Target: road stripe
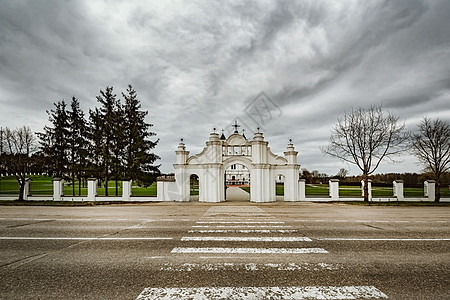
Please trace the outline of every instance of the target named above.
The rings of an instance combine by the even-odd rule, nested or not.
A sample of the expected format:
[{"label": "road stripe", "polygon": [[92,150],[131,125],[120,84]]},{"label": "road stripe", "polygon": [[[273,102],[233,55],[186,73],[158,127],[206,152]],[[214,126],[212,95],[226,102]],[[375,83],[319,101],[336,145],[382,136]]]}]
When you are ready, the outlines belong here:
[{"label": "road stripe", "polygon": [[187,232],[190,233],[294,233],[299,231],[297,230],[292,229],[280,230],[260,229],[241,230],[231,229],[221,229],[217,230],[191,230]]},{"label": "road stripe", "polygon": [[219,271],[232,270],[259,271],[264,270],[287,271],[314,271],[335,270],[342,269],[341,265],[325,263],[262,263],[237,263],[231,262],[229,263],[185,263],[181,264],[165,263],[160,269],[160,271],[173,271],[180,272],[203,271]]},{"label": "road stripe", "polygon": [[193,225],[192,228],[290,228],[293,226],[287,225],[210,225]]},{"label": "road stripe", "polygon": [[256,299],[386,299],[388,296],[373,286],[307,286],[303,287],[208,287],[186,288],[145,288],[136,300],[159,299]]},{"label": "road stripe", "polygon": [[333,241],[450,241],[450,238],[316,238],[316,240]]},{"label": "road stripe", "polygon": [[111,237],[0,237],[0,240],[171,240],[174,238],[170,237],[133,237],[129,238]]},{"label": "road stripe", "polygon": [[310,243],[311,239],[307,237],[183,237],[182,236],[181,241],[237,241],[241,242],[245,241],[260,242],[304,242],[306,241]]},{"label": "road stripe", "polygon": [[283,224],[286,222],[280,221],[198,221],[195,223],[202,224],[244,224]]},{"label": "road stripe", "polygon": [[230,254],[237,253],[253,253],[276,254],[296,254],[319,253],[327,253],[329,252],[322,248],[221,248],[217,247],[201,248],[175,247],[171,252],[172,253],[232,253]]}]

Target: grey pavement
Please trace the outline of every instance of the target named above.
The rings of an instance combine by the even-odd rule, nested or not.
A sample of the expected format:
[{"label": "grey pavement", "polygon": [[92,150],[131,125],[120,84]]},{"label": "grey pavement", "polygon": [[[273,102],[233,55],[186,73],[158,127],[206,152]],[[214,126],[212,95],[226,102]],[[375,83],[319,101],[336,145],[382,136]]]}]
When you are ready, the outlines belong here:
[{"label": "grey pavement", "polygon": [[157,203],[149,204],[81,207],[0,207],[0,299],[138,299],[155,299],[173,293],[172,299],[193,299],[193,295],[234,294],[236,299],[257,294],[253,299],[285,299],[300,299],[301,295],[316,299],[325,294],[331,299],[356,299],[450,299],[450,207],[376,207],[315,203],[276,203],[260,204],[234,201],[216,204],[197,203]]}]

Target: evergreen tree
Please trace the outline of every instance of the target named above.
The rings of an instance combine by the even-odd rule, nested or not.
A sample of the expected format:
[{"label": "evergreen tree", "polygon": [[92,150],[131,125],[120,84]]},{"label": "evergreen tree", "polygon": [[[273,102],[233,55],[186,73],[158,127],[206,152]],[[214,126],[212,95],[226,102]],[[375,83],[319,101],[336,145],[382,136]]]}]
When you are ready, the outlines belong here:
[{"label": "evergreen tree", "polygon": [[88,147],[89,157],[90,158],[88,162],[89,176],[96,178],[101,179],[103,175],[102,173],[103,157],[102,153],[103,151],[103,138],[102,129],[103,121],[100,110],[97,107],[93,110],[89,110],[89,114],[88,137],[89,143]]},{"label": "evergreen tree", "polygon": [[142,111],[140,101],[138,100],[136,92],[130,84],[127,90],[127,94],[122,93],[125,100],[124,109],[124,117],[125,121],[124,132],[124,142],[126,152],[125,161],[125,176],[127,179],[138,180],[145,183],[147,185],[154,181],[159,174],[159,166],[154,166],[153,164],[159,157],[150,151],[157,145],[159,140],[151,141],[149,138],[157,135],[149,130],[153,125],[145,122],[145,118],[148,113],[147,111]]},{"label": "evergreen tree", "polygon": [[100,95],[96,97],[101,106],[98,111],[101,122],[99,125],[100,132],[98,132],[100,139],[100,143],[102,155],[101,160],[105,183],[105,195],[108,196],[108,183],[111,177],[111,172],[116,171],[113,166],[117,164],[114,148],[118,145],[116,135],[118,126],[122,124],[117,123],[118,119],[117,113],[120,103],[116,98],[116,96],[113,92],[113,87],[106,87],[105,91],[100,90]]},{"label": "evergreen tree", "polygon": [[64,100],[54,103],[55,109],[50,111],[47,111],[51,125],[44,127],[44,132],[37,134],[40,140],[40,148],[45,160],[47,171],[50,174],[62,177],[67,174],[68,158],[68,151],[69,147],[68,143],[69,131],[68,117],[66,107],[67,106]]},{"label": "evergreen tree", "polygon": [[80,108],[78,98],[72,97],[71,107],[71,111],[68,112],[70,157],[70,167],[72,182],[72,191],[75,196],[75,179],[78,178],[78,194],[81,195],[81,183],[86,169],[88,152],[87,127],[83,111]]}]

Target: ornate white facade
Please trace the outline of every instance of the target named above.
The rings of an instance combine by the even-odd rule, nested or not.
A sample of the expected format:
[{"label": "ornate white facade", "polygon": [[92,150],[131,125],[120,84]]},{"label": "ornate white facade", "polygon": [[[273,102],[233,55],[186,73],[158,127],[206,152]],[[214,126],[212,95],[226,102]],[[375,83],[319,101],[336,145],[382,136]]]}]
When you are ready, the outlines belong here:
[{"label": "ornate white facade", "polygon": [[195,173],[199,179],[199,201],[208,202],[222,202],[226,200],[225,188],[226,184],[225,177],[231,165],[242,165],[248,170],[250,185],[250,202],[276,202],[276,181],[279,175],[284,175],[284,201],[299,201],[299,166],[297,162],[297,154],[292,143],[289,143],[283,157],[273,154],[268,146],[268,142],[264,140],[263,134],[259,132],[255,133],[254,138],[250,141],[236,131],[226,139],[223,135],[220,139],[218,133],[211,133],[205,147],[201,153],[190,156],[184,143],[180,142],[176,151],[175,178],[171,188],[171,199],[178,201],[190,201],[190,176]]}]

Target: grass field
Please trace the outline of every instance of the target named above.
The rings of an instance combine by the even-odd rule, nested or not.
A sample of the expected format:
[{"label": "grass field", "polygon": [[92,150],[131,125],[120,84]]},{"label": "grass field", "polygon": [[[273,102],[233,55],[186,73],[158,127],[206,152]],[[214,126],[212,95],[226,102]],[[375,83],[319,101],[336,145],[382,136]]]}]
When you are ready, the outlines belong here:
[{"label": "grass field", "polygon": [[[38,175],[32,175],[28,177],[32,180],[31,187],[31,194],[37,196],[53,196],[53,185],[52,178],[50,177]],[[19,191],[19,186],[16,179],[12,176],[0,178],[0,194],[18,195]],[[152,185],[147,188],[138,186],[133,182],[132,193],[133,196],[157,196],[157,186],[155,181]],[[73,190],[70,182],[66,182],[64,186],[64,195],[69,196],[73,196]],[[115,185],[115,181],[108,181],[108,188],[109,196],[115,196],[116,190]],[[105,196],[105,187],[98,187],[98,196]],[[122,195],[122,182],[118,181],[118,196]],[[87,187],[82,187],[80,195],[83,196],[87,196]],[[79,196],[78,181],[75,181],[75,196]]]},{"label": "grass field", "polygon": [[[28,177],[32,179],[31,190],[31,194],[37,196],[53,196],[53,183],[51,177],[37,175]],[[0,195],[18,195],[19,191],[19,186],[14,176],[0,177]],[[329,193],[329,188],[327,184],[306,184],[306,195],[311,196],[328,197]],[[133,181],[132,196],[157,196],[157,186],[155,182],[148,188],[138,186]],[[340,197],[361,197],[361,187],[355,186],[348,186],[342,185],[339,189],[339,193]],[[372,197],[393,197],[393,187],[382,187],[372,186]],[[413,198],[424,197],[423,188],[414,188],[404,187],[404,198]],[[72,186],[70,182],[66,182],[64,188],[64,195],[69,196],[73,196]],[[284,184],[279,182],[276,186],[276,196],[284,196]],[[115,181],[109,181],[108,186],[109,196],[115,196]],[[441,197],[450,197],[450,189],[446,188],[441,188]],[[198,184],[191,187],[191,195],[198,195]],[[99,196],[105,196],[105,187],[99,187],[98,192]],[[122,182],[118,181],[118,195],[122,195]],[[87,187],[82,187],[80,196],[87,196]],[[75,185],[75,196],[78,196],[78,183],[76,180]],[[250,192],[250,187],[240,187],[245,191]]]},{"label": "grass field", "polygon": [[[329,186],[326,184],[306,184],[306,196],[329,197]],[[346,186],[344,185],[339,187],[339,193],[340,197],[362,197],[362,191],[361,187],[355,186]],[[393,187],[380,187],[372,186],[372,197],[393,197]],[[423,190],[422,188],[404,188],[404,198],[419,198],[424,197]],[[276,187],[276,196],[284,196],[284,186],[282,183],[278,183]],[[450,189],[441,189],[441,197],[450,197]],[[240,188],[249,192],[250,188],[248,187],[242,187]]]}]

